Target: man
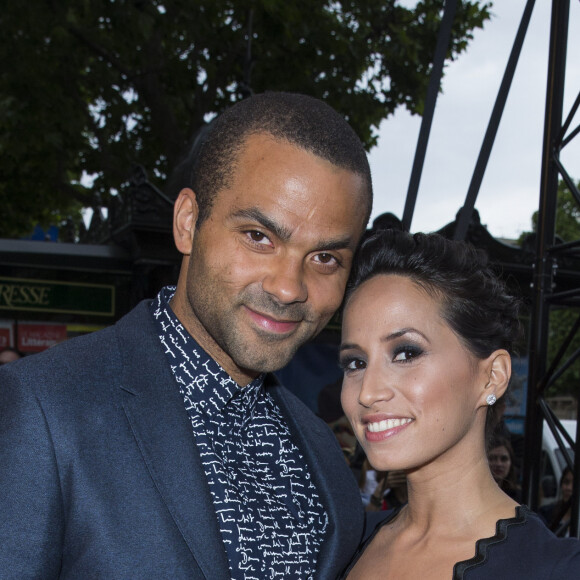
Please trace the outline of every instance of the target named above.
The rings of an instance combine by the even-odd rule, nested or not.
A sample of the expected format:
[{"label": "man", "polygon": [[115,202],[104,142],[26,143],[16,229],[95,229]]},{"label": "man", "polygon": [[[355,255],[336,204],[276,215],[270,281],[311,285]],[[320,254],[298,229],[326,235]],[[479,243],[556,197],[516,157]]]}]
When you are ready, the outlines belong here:
[{"label": "man", "polygon": [[300,95],[269,93],[240,102],[217,119],[209,130],[193,171],[192,186],[181,191],[174,206],[174,238],[184,260],[176,289],[164,288],[153,302],[140,304],[112,328],[64,344],[33,358],[2,369],[0,376],[0,578],[130,579],[331,578],[347,563],[361,536],[363,515],[357,488],[330,431],[268,373],[286,365],[298,347],[322,329],[340,304],[354,252],[368,219],[372,200],[369,165],[359,140],[341,117],[320,101]]}]

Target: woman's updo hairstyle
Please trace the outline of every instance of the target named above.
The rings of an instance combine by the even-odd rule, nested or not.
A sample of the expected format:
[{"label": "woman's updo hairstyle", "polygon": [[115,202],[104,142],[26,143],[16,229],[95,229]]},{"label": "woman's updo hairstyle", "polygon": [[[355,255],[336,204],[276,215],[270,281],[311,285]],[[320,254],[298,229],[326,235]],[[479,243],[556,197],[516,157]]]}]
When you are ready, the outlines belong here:
[{"label": "woman's updo hairstyle", "polygon": [[518,318],[519,301],[507,292],[505,285],[489,267],[486,254],[463,242],[451,241],[437,234],[411,234],[397,230],[388,229],[375,232],[363,242],[357,253],[347,289],[345,306],[354,291],[363,283],[376,275],[393,274],[407,277],[433,297],[441,300],[443,317],[456,334],[476,357],[484,359],[497,349],[505,349],[511,354],[521,332],[521,325]]}]

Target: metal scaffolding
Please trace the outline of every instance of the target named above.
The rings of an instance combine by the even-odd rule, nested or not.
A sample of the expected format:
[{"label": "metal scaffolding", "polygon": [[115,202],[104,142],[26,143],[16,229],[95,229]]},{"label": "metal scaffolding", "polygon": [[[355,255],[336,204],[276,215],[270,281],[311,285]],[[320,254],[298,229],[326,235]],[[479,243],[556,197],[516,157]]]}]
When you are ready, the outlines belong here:
[{"label": "metal scaffolding", "polygon": [[[570,127],[580,102],[580,93],[563,123],[564,88],[570,0],[553,0],[552,9],[541,177],[540,204],[538,215],[536,254],[533,284],[533,300],[530,326],[528,392],[526,424],[526,443],[524,461],[524,499],[533,510],[537,508],[540,495],[540,474],[542,435],[542,427],[545,420],[553,432],[565,458],[574,475],[574,487],[570,535],[578,537],[580,516],[579,503],[580,464],[566,450],[566,446],[574,449],[575,445],[546,402],[544,396],[547,388],[554,384],[564,371],[580,357],[580,351],[576,352],[561,364],[562,358],[580,326],[580,318],[561,344],[557,355],[548,369],[548,339],[550,331],[550,309],[555,306],[571,307],[580,305],[580,287],[562,292],[558,285],[558,269],[562,268],[567,259],[580,258],[580,240],[564,243],[558,241],[555,230],[558,184],[561,177],[580,206],[580,194],[561,161],[560,155],[563,149],[580,131],[580,125],[570,132]],[[575,440],[580,440],[578,431]]]}]

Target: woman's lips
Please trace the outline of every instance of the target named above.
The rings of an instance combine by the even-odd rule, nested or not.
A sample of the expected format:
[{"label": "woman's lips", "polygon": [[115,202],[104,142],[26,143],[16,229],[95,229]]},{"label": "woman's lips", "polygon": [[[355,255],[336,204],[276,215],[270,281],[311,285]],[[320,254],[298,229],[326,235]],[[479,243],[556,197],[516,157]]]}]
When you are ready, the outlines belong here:
[{"label": "woman's lips", "polygon": [[408,427],[412,423],[413,419],[406,417],[387,418],[371,417],[362,420],[365,424],[365,436],[367,441],[380,441],[396,435]]}]

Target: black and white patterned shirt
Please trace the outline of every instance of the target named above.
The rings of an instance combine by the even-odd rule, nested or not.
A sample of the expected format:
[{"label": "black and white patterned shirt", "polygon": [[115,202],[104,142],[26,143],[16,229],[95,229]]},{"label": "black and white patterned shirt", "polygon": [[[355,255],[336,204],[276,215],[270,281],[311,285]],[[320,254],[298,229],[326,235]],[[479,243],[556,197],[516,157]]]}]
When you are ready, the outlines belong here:
[{"label": "black and white patterned shirt", "polygon": [[306,579],[313,577],[320,547],[328,527],[328,516],[321,503],[304,458],[292,440],[289,429],[276,403],[263,386],[263,375],[241,388],[195,341],[179,321],[168,304],[176,288],[165,287],[150,306],[158,327],[159,336],[187,409],[213,500],[233,579],[262,580],[267,578]]}]

